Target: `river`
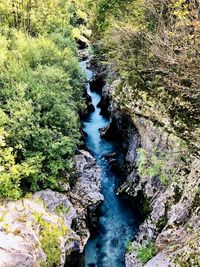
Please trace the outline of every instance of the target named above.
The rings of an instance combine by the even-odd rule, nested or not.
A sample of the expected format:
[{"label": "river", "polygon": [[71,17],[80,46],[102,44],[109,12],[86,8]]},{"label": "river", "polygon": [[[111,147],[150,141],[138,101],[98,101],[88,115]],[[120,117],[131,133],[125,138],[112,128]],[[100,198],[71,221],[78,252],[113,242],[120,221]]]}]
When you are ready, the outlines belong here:
[{"label": "river", "polygon": [[[101,97],[98,93],[91,91],[89,83],[87,83],[87,93],[92,97],[92,103],[95,108],[95,111],[90,113],[85,121],[82,122],[83,126],[83,130],[87,133],[87,137],[85,139],[85,144],[87,148],[96,159],[97,163],[101,168],[102,186],[102,193],[104,196],[104,201],[100,207],[98,233],[93,237],[91,237],[85,248],[84,257],[84,267],[125,267],[125,253],[128,242],[132,240],[137,231],[138,227],[137,216],[130,202],[130,201],[116,195],[115,190],[119,184],[123,177],[120,176],[112,172],[108,163],[104,157],[110,153],[117,152],[120,158],[124,156],[121,150],[120,144],[102,139],[100,136],[99,128],[104,127],[109,124],[109,119],[101,115],[100,114],[101,109],[97,106],[101,99]],[[83,70],[86,74],[88,82],[94,75],[93,71],[87,68],[88,59],[80,63]]]}]

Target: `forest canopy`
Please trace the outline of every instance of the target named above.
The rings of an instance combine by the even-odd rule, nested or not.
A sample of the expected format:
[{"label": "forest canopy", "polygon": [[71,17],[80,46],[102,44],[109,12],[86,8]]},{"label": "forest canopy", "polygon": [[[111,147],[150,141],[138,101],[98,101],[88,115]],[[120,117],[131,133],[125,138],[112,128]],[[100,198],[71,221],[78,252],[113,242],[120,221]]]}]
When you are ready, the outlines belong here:
[{"label": "forest canopy", "polygon": [[86,18],[82,9],[81,1],[51,0],[0,0],[0,122],[0,196],[2,197],[18,199],[27,192],[32,192],[46,188],[58,189],[62,181],[73,168],[73,156],[80,141],[80,125],[78,113],[84,108],[84,103],[82,86],[83,76],[80,70],[76,53],[77,48],[73,31],[75,27],[79,29],[78,21],[81,17],[82,24]]}]

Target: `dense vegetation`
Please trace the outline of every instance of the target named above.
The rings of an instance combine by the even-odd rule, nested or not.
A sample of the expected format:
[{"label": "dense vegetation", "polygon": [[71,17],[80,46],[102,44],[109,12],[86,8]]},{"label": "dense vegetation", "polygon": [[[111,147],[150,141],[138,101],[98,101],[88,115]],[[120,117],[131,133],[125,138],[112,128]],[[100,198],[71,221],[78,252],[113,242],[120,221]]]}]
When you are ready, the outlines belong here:
[{"label": "dense vegetation", "polygon": [[120,79],[116,96],[122,106],[132,112],[149,118],[153,121],[164,126],[167,130],[176,134],[187,141],[194,150],[198,151],[200,144],[199,124],[200,120],[200,75],[200,57],[199,53],[200,49],[200,6],[199,1],[193,0],[189,1],[185,0],[137,0],[129,1],[115,0],[111,1],[99,0],[93,9],[97,12],[93,18],[93,36],[97,42],[96,51],[101,61],[107,65],[111,65]]},{"label": "dense vegetation", "polygon": [[45,188],[57,188],[61,182],[73,168],[73,156],[80,141],[79,120],[78,113],[85,107],[82,90],[83,77],[80,71],[76,54],[76,45],[75,40],[77,33],[81,36],[81,30],[79,26],[79,20],[83,23],[86,18],[82,9],[83,1],[45,0],[47,1],[25,0],[17,1],[0,1],[0,121],[0,196],[4,197],[18,199],[27,191],[34,191]]}]

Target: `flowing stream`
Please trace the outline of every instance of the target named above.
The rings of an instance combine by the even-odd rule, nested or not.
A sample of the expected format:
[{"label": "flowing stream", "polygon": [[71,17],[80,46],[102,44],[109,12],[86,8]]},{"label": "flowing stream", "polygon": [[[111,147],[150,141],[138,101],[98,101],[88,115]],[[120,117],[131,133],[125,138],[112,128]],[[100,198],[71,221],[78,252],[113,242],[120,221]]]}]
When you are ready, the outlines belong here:
[{"label": "flowing stream", "polygon": [[[105,155],[115,152],[118,152],[119,157],[123,157],[121,150],[120,145],[110,141],[105,140],[100,137],[99,129],[109,124],[109,120],[101,115],[100,114],[100,110],[97,106],[101,99],[101,97],[98,93],[91,91],[89,83],[87,83],[87,92],[91,97],[93,106],[95,107],[95,111],[90,113],[85,121],[83,121],[83,130],[88,134],[85,140],[85,144],[88,149],[96,159],[97,163],[101,168],[102,176],[102,193],[105,199],[100,208],[98,232],[96,236],[91,238],[85,248],[84,267],[125,267],[125,262],[124,257],[127,244],[133,238],[137,231],[138,225],[136,217],[136,214],[129,201],[120,197],[115,194],[115,190],[122,178],[118,175],[112,172],[109,165],[105,159]],[[94,74],[91,70],[87,68],[87,60],[80,63],[83,70],[86,74],[88,82],[92,78]]]}]

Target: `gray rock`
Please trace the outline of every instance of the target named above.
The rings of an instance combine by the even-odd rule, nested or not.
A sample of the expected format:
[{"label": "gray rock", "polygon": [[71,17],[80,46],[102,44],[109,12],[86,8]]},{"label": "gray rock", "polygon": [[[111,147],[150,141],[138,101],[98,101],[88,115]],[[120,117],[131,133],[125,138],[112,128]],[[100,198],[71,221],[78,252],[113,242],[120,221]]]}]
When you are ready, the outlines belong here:
[{"label": "gray rock", "polygon": [[[96,209],[103,200],[103,196],[100,192],[101,188],[101,179],[100,170],[97,166],[93,157],[87,151],[80,151],[79,155],[75,156],[76,168],[78,177],[76,185],[70,191],[67,185],[69,194],[55,192],[49,189],[38,192],[30,197],[17,201],[5,201],[0,206],[0,267],[39,267],[41,263],[46,264],[46,256],[41,243],[41,230],[44,226],[40,224],[44,222],[53,227],[65,228],[67,229],[58,240],[60,247],[58,248],[61,251],[60,266],[64,267],[66,259],[70,262],[70,256],[72,252],[81,253],[90,235],[87,226],[88,209],[92,207]],[[72,222],[76,222],[76,232],[71,229]]]},{"label": "gray rock", "polygon": [[96,164],[95,160],[90,153],[85,151],[81,150],[78,155],[76,155],[75,159],[78,178],[75,185],[70,193],[71,201],[77,213],[77,228],[79,229],[78,233],[81,238],[81,251],[82,251],[90,236],[89,228],[87,228],[88,208],[94,212],[100,204],[104,199],[101,193],[101,175],[100,168]]},{"label": "gray rock", "polygon": [[[197,266],[200,261],[200,248],[199,225],[200,217],[195,202],[199,203],[199,198],[198,193],[200,182],[200,160],[190,154],[185,160],[185,166],[179,170],[181,175],[178,180],[172,178],[170,186],[165,186],[159,181],[158,177],[142,176],[138,178],[135,163],[137,159],[137,147],[140,146],[147,151],[148,155],[153,154],[156,148],[165,153],[171,153],[172,157],[168,159],[168,168],[172,167],[176,158],[177,152],[186,149],[182,145],[182,141],[176,136],[176,132],[172,129],[169,115],[163,107],[148,97],[145,92],[138,91],[139,97],[134,97],[134,93],[132,88],[128,86],[121,88],[120,93],[115,93],[116,89],[121,82],[118,78],[110,87],[107,83],[103,90],[103,97],[109,97],[110,101],[109,109],[112,117],[118,121],[120,127],[125,113],[131,116],[132,124],[130,124],[124,137],[123,143],[128,151],[126,157],[132,168],[132,171],[123,185],[119,188],[118,193],[124,192],[128,193],[131,197],[138,198],[138,193],[142,191],[144,196],[148,199],[150,209],[150,213],[148,217],[140,227],[132,246],[137,246],[144,243],[148,240],[152,240],[159,249],[160,252],[144,266],[149,267],[158,267],[180,266],[186,262],[192,266]],[[137,258],[136,252],[126,253],[126,267],[139,267],[143,266]],[[176,266],[176,262],[182,263]],[[154,123],[159,122],[158,126]]]},{"label": "gray rock", "polygon": [[171,262],[172,261],[168,258],[170,257],[166,255],[162,252],[158,254],[153,258],[149,261],[147,262],[149,263],[145,264],[145,267],[175,267],[175,264]]}]

